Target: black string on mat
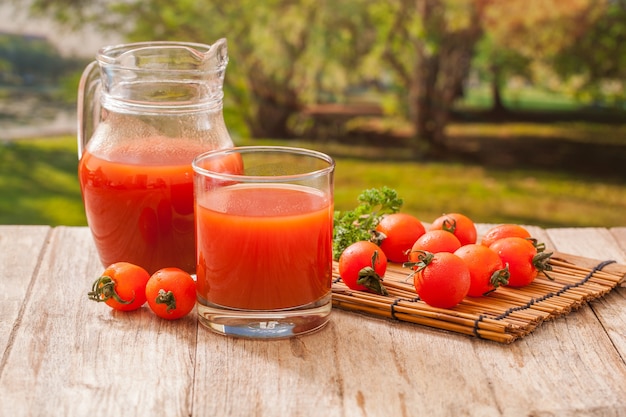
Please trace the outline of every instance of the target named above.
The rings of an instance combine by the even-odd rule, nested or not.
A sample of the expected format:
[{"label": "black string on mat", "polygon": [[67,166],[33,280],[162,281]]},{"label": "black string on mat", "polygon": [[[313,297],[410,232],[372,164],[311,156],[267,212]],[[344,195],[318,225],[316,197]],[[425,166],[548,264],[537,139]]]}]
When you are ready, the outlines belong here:
[{"label": "black string on mat", "polygon": [[390,306],[391,317],[396,320],[399,320],[396,316],[395,308],[401,301],[416,302],[420,300],[420,298],[418,297],[414,297],[416,298],[410,299],[396,298]]},{"label": "black string on mat", "polygon": [[[569,290],[583,285],[592,278],[595,273],[601,270],[608,265],[617,262],[614,260],[608,260],[602,262],[597,265],[581,280],[575,283],[566,285],[557,292],[550,292],[540,297],[531,299],[526,304],[508,309],[501,314],[492,318],[495,320],[502,320],[514,312],[527,309],[531,307],[535,304],[556,296],[559,296]],[[479,331],[479,324],[488,316],[481,314],[474,322],[473,333],[476,337],[481,338]]]}]

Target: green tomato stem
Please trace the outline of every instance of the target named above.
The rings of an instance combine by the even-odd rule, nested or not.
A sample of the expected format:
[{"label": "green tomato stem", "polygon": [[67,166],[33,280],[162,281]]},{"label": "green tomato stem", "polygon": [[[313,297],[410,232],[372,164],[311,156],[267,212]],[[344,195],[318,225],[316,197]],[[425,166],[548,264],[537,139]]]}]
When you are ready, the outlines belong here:
[{"label": "green tomato stem", "polygon": [[555,279],[549,275],[546,271],[552,271],[552,266],[548,263],[553,253],[551,252],[538,252],[532,259],[533,266],[539,271],[544,273],[546,277],[551,280]]},{"label": "green tomato stem", "polygon": [[165,291],[164,289],[160,289],[157,296],[155,300],[157,304],[166,304],[166,311],[169,312],[176,309],[176,300],[174,295],[172,291]]},{"label": "green tomato stem", "polygon": [[364,267],[360,270],[358,275],[357,284],[364,286],[373,292],[377,294],[386,296],[388,293],[382,282],[382,278],[375,270],[375,265],[378,258],[378,252],[379,251],[375,250],[371,258],[371,266]]},{"label": "green tomato stem", "polygon": [[95,280],[92,286],[92,290],[88,294],[89,299],[98,302],[105,302],[112,298],[116,301],[121,304],[129,304],[133,302],[135,298],[134,295],[131,300],[126,300],[122,299],[115,289],[116,283],[111,277],[107,276],[102,276]]}]

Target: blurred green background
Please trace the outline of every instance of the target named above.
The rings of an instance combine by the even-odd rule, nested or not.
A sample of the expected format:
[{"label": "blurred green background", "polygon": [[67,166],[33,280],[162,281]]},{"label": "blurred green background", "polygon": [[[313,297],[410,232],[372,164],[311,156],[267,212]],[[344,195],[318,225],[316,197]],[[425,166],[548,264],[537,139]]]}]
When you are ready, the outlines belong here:
[{"label": "blurred green background", "polygon": [[[550,226],[625,226],[626,190],[626,1],[592,0],[546,2],[539,0],[423,0],[419,2],[359,0],[347,2],[305,1],[270,1],[148,0],[141,2],[81,0],[36,0],[11,4],[36,20],[45,16],[67,31],[95,28],[105,41],[110,33],[125,41],[172,40],[210,43],[221,37],[228,38],[230,62],[226,74],[224,115],[236,144],[268,143],[303,146],[324,151],[337,158],[336,199],[337,209],[352,209],[361,190],[386,185],[396,189],[405,201],[405,210],[428,222],[443,212],[462,211],[479,222],[512,222]],[[0,30],[0,224],[86,225],[76,175],[77,157],[74,133],[53,130],[60,111],[73,118],[79,74],[97,50],[84,50],[79,54],[63,51],[47,38]]]}]

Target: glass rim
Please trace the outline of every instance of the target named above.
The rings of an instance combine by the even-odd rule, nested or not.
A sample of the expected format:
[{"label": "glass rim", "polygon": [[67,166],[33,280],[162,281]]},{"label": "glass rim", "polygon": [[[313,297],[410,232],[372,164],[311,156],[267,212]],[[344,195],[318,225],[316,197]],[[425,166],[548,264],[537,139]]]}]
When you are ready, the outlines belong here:
[{"label": "glass rim", "polygon": [[[194,173],[201,175],[210,177],[225,181],[262,183],[281,182],[300,181],[324,176],[333,172],[336,164],[334,159],[330,156],[322,152],[304,148],[284,146],[260,145],[251,145],[247,146],[238,146],[205,152],[196,156],[192,162],[192,166]],[[318,169],[297,174],[277,175],[256,175],[234,174],[214,171],[199,166],[200,161],[210,158],[214,158],[220,155],[238,154],[242,155],[248,153],[262,153],[289,154],[309,157],[326,162],[328,166]]]},{"label": "glass rim", "polygon": [[[96,54],[96,60],[99,64],[117,68],[121,70],[131,70],[135,72],[144,71],[155,71],[152,69],[138,68],[125,65],[118,62],[119,57],[128,52],[141,49],[157,48],[164,49],[184,49],[198,55],[203,55],[207,54],[216,47],[227,44],[226,38],[220,38],[211,44],[194,42],[161,40],[155,41],[143,41],[114,44],[101,47]],[[227,64],[227,59],[223,64],[218,66],[210,71],[194,69],[184,69],[176,68],[172,69],[164,68],[159,69],[159,71],[166,72],[172,71],[179,72],[218,72],[224,70]]]}]

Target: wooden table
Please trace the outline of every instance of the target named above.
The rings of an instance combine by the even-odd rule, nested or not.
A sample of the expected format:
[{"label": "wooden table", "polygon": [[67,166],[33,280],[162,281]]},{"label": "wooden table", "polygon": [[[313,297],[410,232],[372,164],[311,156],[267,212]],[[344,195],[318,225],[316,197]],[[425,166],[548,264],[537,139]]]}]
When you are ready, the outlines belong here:
[{"label": "wooden table", "polygon": [[[134,313],[117,313],[86,298],[92,282],[102,271],[87,227],[0,226],[0,416],[311,416],[440,416],[626,416],[626,286],[621,287],[564,317],[545,323],[529,335],[508,345],[402,322],[376,318],[334,309],[330,325],[318,333],[282,341],[252,341],[216,335],[197,324],[195,314],[175,323],[156,318],[146,306]],[[626,264],[626,227],[609,229],[595,228],[532,229],[533,234],[561,252]]]}]

